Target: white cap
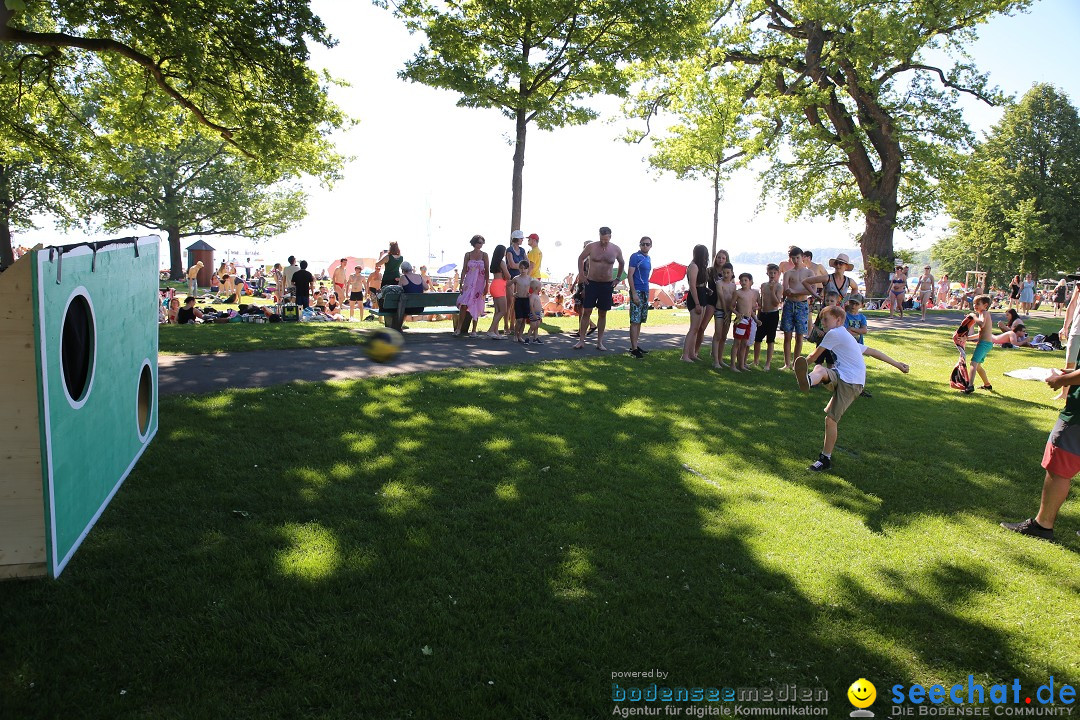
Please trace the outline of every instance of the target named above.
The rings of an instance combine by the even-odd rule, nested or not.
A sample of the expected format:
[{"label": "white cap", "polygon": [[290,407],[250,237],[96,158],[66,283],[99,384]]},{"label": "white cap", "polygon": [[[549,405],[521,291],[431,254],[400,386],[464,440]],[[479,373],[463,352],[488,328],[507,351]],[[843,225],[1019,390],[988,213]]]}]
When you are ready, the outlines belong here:
[{"label": "white cap", "polygon": [[514,230],[511,234],[511,240],[518,239],[524,239],[524,235],[523,231],[519,230]]}]

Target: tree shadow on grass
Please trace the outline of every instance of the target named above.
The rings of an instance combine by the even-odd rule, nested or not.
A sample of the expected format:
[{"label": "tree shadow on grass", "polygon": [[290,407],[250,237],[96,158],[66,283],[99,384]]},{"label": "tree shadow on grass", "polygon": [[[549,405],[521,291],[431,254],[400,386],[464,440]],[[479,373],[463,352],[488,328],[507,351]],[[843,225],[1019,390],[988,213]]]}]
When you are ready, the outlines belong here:
[{"label": "tree shadow on grass", "polygon": [[[768,546],[769,513],[788,476],[800,484],[808,450],[821,439],[816,419],[807,429],[806,398],[770,383],[729,382],[664,359],[602,359],[477,372],[454,372],[352,383],[295,386],[163,400],[159,437],[59,582],[0,585],[0,697],[14,715],[191,716],[447,717],[599,717],[611,715],[611,673],[661,668],[672,686],[762,686],[789,683],[828,689],[833,712],[845,707],[844,690],[858,676],[919,683],[915,668],[1036,680],[1042,666],[1025,653],[987,658],[981,651],[1010,644],[1008,633],[962,616],[963,605],[990,588],[989,567],[934,566],[905,574],[883,566],[856,576],[838,573],[836,603],[823,603],[819,589],[778,564]],[[823,485],[809,491],[862,519],[874,510],[855,490]],[[830,530],[794,527],[794,552]],[[955,651],[931,638],[978,638],[976,649]],[[761,402],[774,406],[774,416],[761,418]]]}]

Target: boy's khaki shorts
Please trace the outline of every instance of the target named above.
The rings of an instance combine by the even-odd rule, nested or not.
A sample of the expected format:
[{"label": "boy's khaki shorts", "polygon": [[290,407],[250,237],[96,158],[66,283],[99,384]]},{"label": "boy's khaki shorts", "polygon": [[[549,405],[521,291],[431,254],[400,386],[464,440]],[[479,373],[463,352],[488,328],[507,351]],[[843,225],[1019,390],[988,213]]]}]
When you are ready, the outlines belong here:
[{"label": "boy's khaki shorts", "polygon": [[829,384],[834,394],[825,409],[826,415],[837,423],[849,407],[861,393],[863,389],[862,385],[848,383],[842,380],[835,369],[827,368]]}]

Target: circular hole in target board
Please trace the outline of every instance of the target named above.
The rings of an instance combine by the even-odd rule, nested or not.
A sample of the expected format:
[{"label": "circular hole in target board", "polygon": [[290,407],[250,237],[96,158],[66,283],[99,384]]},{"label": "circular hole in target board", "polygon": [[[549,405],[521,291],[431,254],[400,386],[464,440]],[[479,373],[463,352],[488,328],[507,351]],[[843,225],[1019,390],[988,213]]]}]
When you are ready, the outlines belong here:
[{"label": "circular hole in target board", "polygon": [[78,288],[72,295],[65,310],[61,338],[61,369],[64,387],[69,403],[76,409],[80,408],[85,402],[92,384],[95,365],[96,343],[96,331],[94,313],[85,288]]},{"label": "circular hole in target board", "polygon": [[148,361],[144,361],[140,374],[137,395],[137,413],[138,433],[141,441],[145,441],[149,429],[154,399],[154,387],[152,370]]}]

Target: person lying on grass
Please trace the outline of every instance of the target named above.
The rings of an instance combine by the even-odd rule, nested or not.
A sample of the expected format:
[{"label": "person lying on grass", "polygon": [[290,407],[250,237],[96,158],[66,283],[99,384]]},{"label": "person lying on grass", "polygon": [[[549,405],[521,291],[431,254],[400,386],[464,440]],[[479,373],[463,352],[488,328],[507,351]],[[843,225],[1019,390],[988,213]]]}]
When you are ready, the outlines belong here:
[{"label": "person lying on grass", "polygon": [[[821,311],[821,317],[826,333],[817,348],[809,357],[799,356],[795,359],[794,372],[801,391],[807,392],[816,385],[827,385],[833,394],[825,409],[826,416],[823,449],[818,459],[807,469],[817,472],[827,471],[832,467],[831,458],[838,434],[838,422],[846,410],[860,394],[865,383],[866,366],[862,355],[867,355],[892,365],[906,374],[909,370],[909,365],[893,359],[880,351],[865,345],[859,345],[845,327],[846,313],[844,309],[836,306],[829,306]],[[811,372],[807,372],[808,364],[817,360],[826,350],[831,351],[836,358],[834,367],[829,368],[818,364]]]},{"label": "person lying on grass", "polygon": [[993,336],[992,341],[994,345],[1009,347],[1032,347],[1023,324],[1018,324],[1015,330],[1009,330],[997,335]]},{"label": "person lying on grass", "polygon": [[1071,481],[1080,471],[1080,370],[1072,369],[1051,375],[1045,382],[1053,389],[1067,390],[1066,405],[1052,429],[1045,447],[1041,465],[1046,471],[1038,514],[1032,518],[1020,522],[999,524],[1005,529],[1046,540],[1053,540],[1056,517],[1069,492]]}]

